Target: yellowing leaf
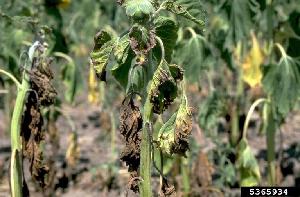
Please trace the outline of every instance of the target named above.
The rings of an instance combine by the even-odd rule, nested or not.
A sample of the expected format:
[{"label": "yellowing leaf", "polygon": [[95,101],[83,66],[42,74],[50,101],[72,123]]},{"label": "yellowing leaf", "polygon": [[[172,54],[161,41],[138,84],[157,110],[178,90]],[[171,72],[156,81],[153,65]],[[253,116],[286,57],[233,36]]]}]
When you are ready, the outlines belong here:
[{"label": "yellowing leaf", "polygon": [[261,84],[262,74],[260,67],[264,60],[264,55],[261,49],[257,39],[253,32],[251,35],[252,37],[252,47],[248,54],[246,56],[242,64],[243,76],[243,80],[247,83],[252,87],[256,86]]},{"label": "yellowing leaf", "polygon": [[97,83],[95,71],[91,62],[90,67],[89,77],[88,90],[88,101],[92,104],[98,104],[99,100],[98,81]]},{"label": "yellowing leaf", "polygon": [[80,151],[77,140],[77,133],[75,132],[73,132],[69,134],[68,139],[68,146],[65,157],[67,162],[68,166],[73,167],[75,167],[78,160],[80,156]]}]

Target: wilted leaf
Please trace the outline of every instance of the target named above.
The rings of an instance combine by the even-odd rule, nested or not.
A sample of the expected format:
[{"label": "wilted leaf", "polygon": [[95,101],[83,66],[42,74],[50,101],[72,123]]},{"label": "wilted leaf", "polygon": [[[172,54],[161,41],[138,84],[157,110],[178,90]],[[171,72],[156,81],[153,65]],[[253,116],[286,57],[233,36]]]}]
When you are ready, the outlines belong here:
[{"label": "wilted leaf", "polygon": [[199,77],[204,70],[207,69],[206,60],[206,48],[204,38],[200,35],[195,35],[187,41],[182,42],[177,51],[176,52],[175,58],[177,63],[183,67],[187,76],[189,76],[188,79],[194,82],[198,82],[199,78]]},{"label": "wilted leaf", "polygon": [[[149,30],[145,27],[141,25],[134,25],[131,29],[129,33],[130,42],[131,48],[135,53],[137,55],[141,55],[146,56],[149,52],[156,44],[155,31],[153,30]],[[141,61],[141,64],[143,64],[143,61]]]},{"label": "wilted leaf", "polygon": [[[173,13],[181,16],[196,23],[197,24],[201,27],[203,28],[205,26],[205,22],[202,20],[204,11],[203,12],[202,6],[200,1],[190,0],[168,0],[163,3],[162,7],[167,10]],[[202,14],[202,18],[201,16]]]},{"label": "wilted leaf", "polygon": [[129,35],[127,34],[119,39],[117,44],[113,51],[113,53],[117,62],[111,69],[111,73],[124,89],[128,88],[127,87],[129,72],[132,62],[134,58],[134,54],[130,46]]},{"label": "wilted leaf", "polygon": [[189,138],[192,128],[192,117],[190,109],[187,103],[187,99],[184,95],[183,97],[180,106],[177,112],[173,114],[169,120],[163,125],[159,132],[158,139],[159,137],[159,148],[164,152],[171,155],[175,153],[181,155],[185,156],[186,151],[189,149]]},{"label": "wilted leaf", "polygon": [[52,59],[46,59],[42,57],[37,57],[33,59],[33,68],[30,72],[30,78],[31,88],[37,93],[38,97],[38,101],[41,105],[48,106],[54,103],[57,93],[54,87],[51,82],[53,78],[53,74],[51,70],[50,69],[50,65],[52,61]]},{"label": "wilted leaf", "polygon": [[263,86],[264,90],[270,95],[273,102],[275,106],[277,111],[283,116],[287,114],[293,107],[297,100],[300,92],[300,62],[296,60],[289,56],[283,56],[280,60],[278,64],[273,64],[269,65],[264,69]]},{"label": "wilted leaf", "polygon": [[159,65],[157,69],[154,74],[149,93],[150,95],[150,101],[153,105],[153,112],[159,114],[160,114],[173,102],[177,95],[177,87],[174,78],[173,78],[169,69],[168,63],[164,60],[159,64]]},{"label": "wilted leaf", "polygon": [[264,59],[264,55],[261,49],[257,39],[254,33],[252,33],[252,47],[248,54],[247,54],[243,63],[242,64],[243,76],[243,80],[247,83],[252,87],[253,87],[260,84],[261,82],[262,77],[261,64],[263,63]]},{"label": "wilted leaf", "polygon": [[[165,57],[166,61],[170,63],[174,48],[175,48],[176,42],[178,35],[177,33],[178,29],[178,25],[173,19],[165,17],[159,17],[154,21],[155,25],[155,31],[157,36],[160,37],[164,45],[165,53]],[[158,58],[159,60],[161,57],[161,51],[158,45],[155,49],[154,52],[155,54]]]},{"label": "wilted leaf", "polygon": [[256,186],[259,184],[260,180],[260,174],[259,167],[257,161],[250,148],[247,141],[243,138],[238,145],[238,152],[237,165],[239,169],[240,173],[241,182],[240,185],[245,187]]},{"label": "wilted leaf", "polygon": [[94,43],[95,43],[93,51],[91,53],[91,57],[94,68],[96,72],[96,75],[101,79],[99,80],[106,81],[106,67],[108,63],[110,56],[115,45],[115,40],[108,32],[104,31],[99,31],[96,35],[94,39]]},{"label": "wilted leaf", "polygon": [[127,94],[132,93],[139,93],[141,94],[146,83],[146,72],[144,67],[140,65],[133,65],[132,67],[132,71],[130,72],[131,76],[129,76],[128,84],[126,92]]},{"label": "wilted leaf", "polygon": [[250,2],[247,0],[231,0],[233,1],[228,1],[229,14],[230,20],[229,27],[229,31],[227,36],[225,45],[230,51],[232,50],[232,46],[236,46],[237,43],[242,40],[247,38],[252,27],[251,15]]},{"label": "wilted leaf", "polygon": [[120,115],[120,132],[124,137],[126,144],[125,148],[124,149],[121,154],[121,160],[123,160],[129,167],[129,172],[136,171],[138,170],[140,162],[140,145],[141,139],[140,134],[142,127],[143,123],[142,116],[138,107],[134,105],[134,101],[130,98],[125,98],[125,99],[122,104]]},{"label": "wilted leaf", "polygon": [[72,167],[76,167],[76,164],[80,156],[80,150],[78,144],[77,138],[77,134],[76,132],[72,132],[68,137],[68,146],[65,157],[67,162],[68,166]]}]

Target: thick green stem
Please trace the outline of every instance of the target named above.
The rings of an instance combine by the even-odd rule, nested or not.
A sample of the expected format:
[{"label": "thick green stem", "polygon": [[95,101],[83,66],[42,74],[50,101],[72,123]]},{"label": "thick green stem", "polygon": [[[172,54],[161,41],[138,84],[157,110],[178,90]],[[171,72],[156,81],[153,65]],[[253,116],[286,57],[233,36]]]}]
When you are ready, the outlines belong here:
[{"label": "thick green stem", "polygon": [[[30,89],[29,76],[28,72],[24,71],[23,74],[22,83],[20,87],[18,88],[18,92],[12,117],[11,126],[11,158],[10,177],[11,193],[12,197],[23,197],[22,190],[23,173],[22,168],[22,149],[21,128],[21,124],[23,112],[24,107],[26,103],[26,97],[27,93]],[[25,70],[31,67],[33,53],[38,43],[36,42],[29,50],[29,62],[27,62],[25,66]]]},{"label": "thick green stem", "polygon": [[153,113],[152,112],[152,105],[148,97],[147,98],[144,105],[143,120],[144,121],[143,126],[142,132],[141,151],[140,172],[140,176],[141,174],[142,181],[140,185],[140,193],[142,197],[151,197],[152,195],[151,182],[151,144],[152,138],[151,129],[152,125],[151,121]]},{"label": "thick green stem", "polygon": [[275,159],[275,139],[276,127],[271,105],[268,105],[267,125],[267,134],[266,138],[267,142],[267,154],[268,172],[268,182],[270,186],[274,186],[276,183],[276,175],[275,170],[276,166]]},{"label": "thick green stem", "polygon": [[243,97],[243,93],[244,87],[243,83],[241,70],[239,70],[238,73],[238,77],[237,92],[236,99],[235,97],[231,117],[232,118],[231,123],[230,144],[234,147],[237,145],[240,135],[239,118],[239,112],[241,104]]}]

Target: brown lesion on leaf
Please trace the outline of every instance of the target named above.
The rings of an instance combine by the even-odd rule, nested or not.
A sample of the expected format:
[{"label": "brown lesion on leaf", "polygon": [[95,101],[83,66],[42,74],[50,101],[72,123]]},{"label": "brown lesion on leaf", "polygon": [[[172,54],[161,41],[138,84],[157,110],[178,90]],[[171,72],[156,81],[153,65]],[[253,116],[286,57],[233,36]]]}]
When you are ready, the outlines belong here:
[{"label": "brown lesion on leaf", "polygon": [[190,150],[189,149],[189,136],[191,135],[192,127],[192,115],[190,107],[189,109],[188,107],[183,115],[182,113],[182,116],[178,118],[180,120],[176,121],[175,132],[175,139],[174,144],[171,148],[171,152],[174,153],[181,155],[186,156],[186,151]]},{"label": "brown lesion on leaf", "polygon": [[155,29],[152,29],[148,30],[148,29],[144,27],[139,25],[136,25],[132,27],[129,33],[130,44],[131,48],[137,56],[147,56],[151,49],[153,49],[156,45],[156,36]]},{"label": "brown lesion on leaf", "polygon": [[128,170],[131,174],[131,178],[129,182],[129,188],[136,192],[138,191],[138,179],[139,175],[138,171],[140,163],[140,154],[141,132],[143,124],[142,116],[138,106],[135,105],[132,97],[126,97],[122,104],[120,115],[120,131],[125,140],[126,144],[121,154],[121,160],[125,162],[127,166],[129,166]]}]

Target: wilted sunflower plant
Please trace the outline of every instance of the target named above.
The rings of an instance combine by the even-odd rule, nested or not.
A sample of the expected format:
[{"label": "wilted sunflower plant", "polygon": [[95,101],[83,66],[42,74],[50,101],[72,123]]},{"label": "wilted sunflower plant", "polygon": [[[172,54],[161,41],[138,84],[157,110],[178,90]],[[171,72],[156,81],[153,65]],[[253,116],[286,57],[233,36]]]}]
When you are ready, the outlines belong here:
[{"label": "wilted sunflower plant", "polygon": [[0,73],[4,73],[14,81],[18,88],[11,124],[11,149],[10,177],[11,195],[15,197],[29,196],[29,192],[24,175],[23,164],[23,158],[28,159],[29,163],[29,170],[33,180],[44,190],[47,185],[47,176],[49,169],[43,159],[43,153],[41,148],[45,137],[45,133],[43,127],[43,118],[41,110],[49,106],[54,103],[57,94],[52,84],[53,74],[50,68],[50,66],[52,59],[46,56],[47,44],[43,41],[43,35],[41,38],[33,43],[26,54],[22,56],[25,60],[21,66],[23,69],[22,80],[20,83],[12,74],[0,69]]},{"label": "wilted sunflower plant", "polygon": [[[168,183],[162,172],[153,162],[153,158],[154,148],[166,154],[172,155],[176,154],[184,156],[188,148],[188,139],[191,132],[192,122],[192,118],[190,109],[184,87],[184,71],[181,66],[172,63],[172,55],[178,35],[179,26],[177,22],[170,17],[162,16],[161,13],[165,12],[170,15],[175,14],[193,22],[201,29],[205,25],[202,21],[189,12],[190,6],[189,1],[165,1],[135,0],[119,0],[118,3],[125,8],[127,15],[132,24],[131,28],[120,36],[110,30],[103,29],[95,35],[94,42],[94,47],[91,53],[91,61],[96,74],[100,80],[106,81],[106,74],[108,70],[126,91],[126,96],[123,101],[120,113],[120,130],[125,142],[125,147],[121,154],[121,160],[127,164],[131,177],[129,184],[130,189],[145,197],[152,196],[151,179],[152,166],[161,174],[160,195],[175,195],[175,189],[172,185]],[[156,115],[161,115],[173,102],[177,97],[180,102],[177,110],[165,123],[158,132],[157,138],[153,138],[153,121]]]}]

